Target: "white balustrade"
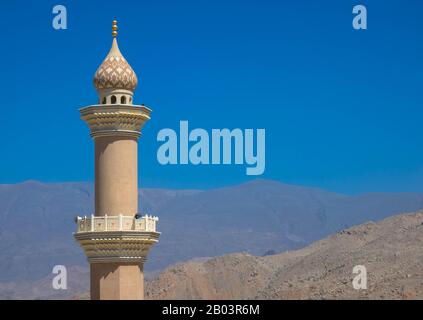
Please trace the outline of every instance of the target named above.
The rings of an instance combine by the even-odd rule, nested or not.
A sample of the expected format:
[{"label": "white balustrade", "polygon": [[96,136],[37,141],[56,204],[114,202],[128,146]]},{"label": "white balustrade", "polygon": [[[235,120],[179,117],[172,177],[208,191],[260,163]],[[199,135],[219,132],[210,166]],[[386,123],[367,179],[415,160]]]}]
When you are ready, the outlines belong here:
[{"label": "white balustrade", "polygon": [[92,232],[115,231],[133,231],[156,232],[156,225],[159,219],[150,215],[145,215],[139,219],[135,219],[135,217],[131,216],[117,215],[119,216],[97,216],[91,215],[91,217],[83,216],[85,217],[77,217],[77,233],[84,232]]}]

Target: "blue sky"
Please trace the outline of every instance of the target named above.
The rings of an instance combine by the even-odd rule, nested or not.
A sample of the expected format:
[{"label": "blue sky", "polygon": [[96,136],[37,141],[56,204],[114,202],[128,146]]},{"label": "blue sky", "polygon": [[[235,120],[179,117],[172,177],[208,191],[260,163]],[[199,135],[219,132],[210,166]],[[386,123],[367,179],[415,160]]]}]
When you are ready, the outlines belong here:
[{"label": "blue sky", "polygon": [[[215,1],[129,1],[31,1],[16,0],[1,5],[5,14],[1,18],[2,44],[0,55],[3,62],[0,80],[2,136],[0,164],[0,183],[14,183],[31,179],[46,181],[93,181],[93,145],[86,126],[79,117],[78,108],[96,103],[97,99],[91,78],[111,46],[110,26],[113,19],[119,19],[119,46],[141,80],[134,101],[144,103],[153,109],[152,119],[145,127],[140,143],[140,185],[149,187],[206,188],[235,184],[250,180],[243,166],[161,166],[156,159],[158,131],[164,128],[178,129],[179,120],[188,120],[192,128],[266,128],[266,172],[260,177],[295,184],[309,185],[346,193],[377,191],[423,191],[423,138],[421,126],[423,115],[422,79],[423,73],[423,25],[421,1],[338,1],[259,1],[243,0]],[[352,6],[365,3],[368,10],[368,31],[357,31],[352,28]],[[52,28],[52,7],[61,3],[68,8],[68,30],[58,31]]]}]

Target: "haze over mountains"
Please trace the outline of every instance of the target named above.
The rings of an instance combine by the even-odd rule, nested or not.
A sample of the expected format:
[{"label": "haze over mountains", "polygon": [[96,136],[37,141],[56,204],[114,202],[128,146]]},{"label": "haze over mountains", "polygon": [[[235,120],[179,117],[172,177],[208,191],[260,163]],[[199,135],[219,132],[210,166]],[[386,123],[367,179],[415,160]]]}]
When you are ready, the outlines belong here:
[{"label": "haze over mountains", "polygon": [[[354,196],[338,194],[314,188],[288,185],[269,180],[256,180],[240,185],[203,191],[187,190],[141,189],[140,194],[141,212],[160,216],[159,229],[162,233],[159,244],[153,247],[145,267],[147,271],[163,269],[173,263],[199,257],[211,257],[236,252],[246,252],[256,255],[262,255],[270,251],[279,252],[299,248],[345,228],[371,220],[376,221],[400,212],[412,212],[423,208],[423,193],[371,193]],[[0,282],[13,282],[25,280],[38,280],[50,274],[53,266],[59,264],[70,266],[86,266],[84,254],[73,239],[72,233],[75,229],[74,216],[91,214],[93,206],[93,189],[90,183],[43,183],[30,181],[24,183],[0,186]]]},{"label": "haze over mountains", "polygon": [[[275,255],[255,256],[245,253],[236,253],[210,258],[194,259],[172,265],[159,274],[146,273],[146,299],[423,299],[423,211],[418,213],[397,215],[375,223],[369,222],[344,230],[296,251],[289,251]],[[89,279],[88,268],[72,267],[68,269],[68,290],[62,291],[53,290],[51,286],[53,275],[34,281],[4,284],[0,283],[0,298],[35,299],[89,299]],[[367,290],[357,290],[353,288],[352,281],[355,276],[352,269],[357,265],[365,266],[367,270]]]}]

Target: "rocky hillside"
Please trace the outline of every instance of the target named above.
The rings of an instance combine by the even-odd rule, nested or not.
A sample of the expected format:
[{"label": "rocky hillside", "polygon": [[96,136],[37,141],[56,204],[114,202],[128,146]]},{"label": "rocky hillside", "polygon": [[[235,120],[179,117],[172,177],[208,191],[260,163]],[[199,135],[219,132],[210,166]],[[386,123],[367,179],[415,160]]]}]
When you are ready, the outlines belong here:
[{"label": "rocky hillside", "polygon": [[[148,272],[160,270],[174,263],[200,257],[212,257],[237,252],[247,252],[254,255],[262,255],[268,251],[281,252],[300,248],[345,228],[371,220],[376,221],[401,212],[410,212],[423,209],[423,193],[371,193],[354,196],[343,195],[314,188],[290,185],[268,180],[257,180],[239,185],[202,191],[192,190],[140,189],[140,211],[160,216],[159,229],[162,233],[159,244],[153,248],[145,268]],[[74,215],[91,215],[94,198],[92,185],[87,183],[44,183],[29,181],[24,183],[0,186],[0,295],[2,285],[24,281],[35,281],[50,275],[53,265],[78,266],[87,267],[84,254],[73,239],[72,233],[75,229]]]},{"label": "rocky hillside", "polygon": [[[193,261],[175,265],[165,270],[161,275],[146,284],[146,295],[148,299],[348,299],[356,298],[365,299],[423,299],[423,212],[391,217],[376,223],[370,222],[337,233],[300,250],[262,257],[241,253],[222,256],[203,261]],[[365,265],[368,273],[368,290],[357,291],[351,286],[354,276],[352,272],[354,265]]]}]

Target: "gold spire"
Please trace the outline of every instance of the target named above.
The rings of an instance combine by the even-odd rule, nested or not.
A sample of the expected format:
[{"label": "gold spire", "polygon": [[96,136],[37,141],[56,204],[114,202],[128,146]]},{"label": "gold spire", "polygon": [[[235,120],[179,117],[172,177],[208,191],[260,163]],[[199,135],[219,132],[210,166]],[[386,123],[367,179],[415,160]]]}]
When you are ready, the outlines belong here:
[{"label": "gold spire", "polygon": [[116,37],[118,33],[117,32],[118,29],[117,24],[117,20],[113,20],[112,25],[112,34],[113,38],[117,38]]}]

